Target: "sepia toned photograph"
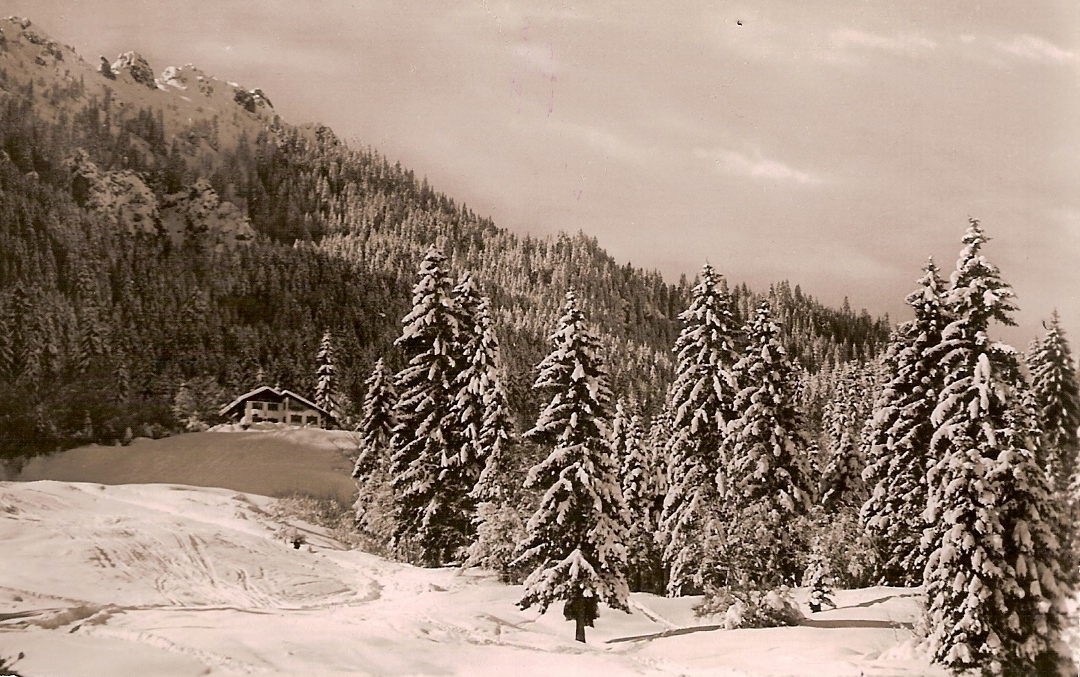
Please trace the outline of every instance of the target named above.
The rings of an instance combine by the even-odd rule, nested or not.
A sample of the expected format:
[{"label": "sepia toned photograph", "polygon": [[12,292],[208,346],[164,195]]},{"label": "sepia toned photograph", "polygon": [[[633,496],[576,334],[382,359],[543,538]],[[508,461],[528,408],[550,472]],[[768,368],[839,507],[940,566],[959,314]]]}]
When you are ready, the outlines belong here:
[{"label": "sepia toned photograph", "polygon": [[731,2],[262,0],[0,0],[0,677],[579,677],[1077,677],[1080,664],[1080,291],[1080,4],[1073,2]]}]

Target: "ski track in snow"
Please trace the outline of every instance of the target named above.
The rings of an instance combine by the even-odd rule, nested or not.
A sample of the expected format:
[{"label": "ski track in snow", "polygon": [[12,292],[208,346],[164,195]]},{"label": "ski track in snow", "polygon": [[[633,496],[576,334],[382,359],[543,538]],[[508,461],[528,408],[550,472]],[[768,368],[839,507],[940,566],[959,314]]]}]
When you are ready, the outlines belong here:
[{"label": "ski track in snow", "polygon": [[471,569],[421,569],[346,549],[313,524],[289,522],[306,533],[309,547],[297,551],[280,536],[286,525],[272,518],[273,499],[222,490],[163,485],[105,485],[34,482],[0,484],[0,536],[6,545],[0,568],[0,656],[27,653],[16,669],[27,674],[104,675],[391,675],[705,675],[727,677],[771,675],[945,675],[929,667],[907,628],[919,608],[916,592],[883,588],[837,593],[840,609],[816,614],[806,627],[740,631],[716,630],[716,620],[693,617],[694,599],[666,599],[637,593],[630,600],[632,615],[604,608],[586,646],[572,641],[572,629],[556,606],[544,615],[516,608],[521,588],[501,585],[492,573]]}]

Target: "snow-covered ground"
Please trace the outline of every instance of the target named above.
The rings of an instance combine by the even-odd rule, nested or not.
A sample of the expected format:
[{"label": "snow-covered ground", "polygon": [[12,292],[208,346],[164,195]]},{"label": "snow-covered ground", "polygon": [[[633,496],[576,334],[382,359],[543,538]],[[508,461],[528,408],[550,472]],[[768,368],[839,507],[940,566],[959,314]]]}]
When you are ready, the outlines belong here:
[{"label": "snow-covered ground", "polygon": [[632,615],[604,609],[585,646],[572,641],[573,628],[555,607],[544,616],[515,608],[520,588],[504,586],[483,570],[418,569],[345,548],[317,528],[297,522],[310,544],[297,551],[282,539],[283,525],[273,514],[273,499],[226,490],[170,485],[102,485],[44,481],[0,484],[0,658],[27,654],[14,668],[26,675],[108,675],[113,676],[270,674],[293,675],[703,675],[726,677],[741,675],[943,675],[914,648],[910,628],[918,614],[919,600],[914,590],[879,588],[837,593],[838,609],[811,615],[803,627],[730,631],[715,629],[715,620],[694,618],[693,600],[634,595]]}]

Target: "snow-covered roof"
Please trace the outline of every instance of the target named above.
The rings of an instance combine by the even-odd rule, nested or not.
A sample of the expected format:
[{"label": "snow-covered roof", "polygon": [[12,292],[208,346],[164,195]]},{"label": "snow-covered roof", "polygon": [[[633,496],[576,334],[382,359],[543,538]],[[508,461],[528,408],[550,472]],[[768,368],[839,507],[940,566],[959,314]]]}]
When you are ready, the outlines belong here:
[{"label": "snow-covered roof", "polygon": [[220,409],[219,415],[224,416],[235,407],[248,400],[253,399],[258,395],[266,391],[273,393],[276,397],[290,397],[323,414],[328,417],[332,418],[332,414],[310,400],[290,390],[277,388],[269,386],[261,386],[238,397],[227,405]]}]

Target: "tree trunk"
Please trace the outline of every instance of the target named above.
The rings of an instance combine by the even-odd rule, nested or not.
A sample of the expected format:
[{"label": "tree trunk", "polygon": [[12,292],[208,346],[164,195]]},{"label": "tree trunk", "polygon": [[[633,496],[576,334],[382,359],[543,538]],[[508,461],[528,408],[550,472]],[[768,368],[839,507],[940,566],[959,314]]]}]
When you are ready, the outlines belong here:
[{"label": "tree trunk", "polygon": [[585,632],[585,623],[584,619],[580,617],[575,618],[576,628],[576,634],[575,638],[577,642],[586,643]]}]

